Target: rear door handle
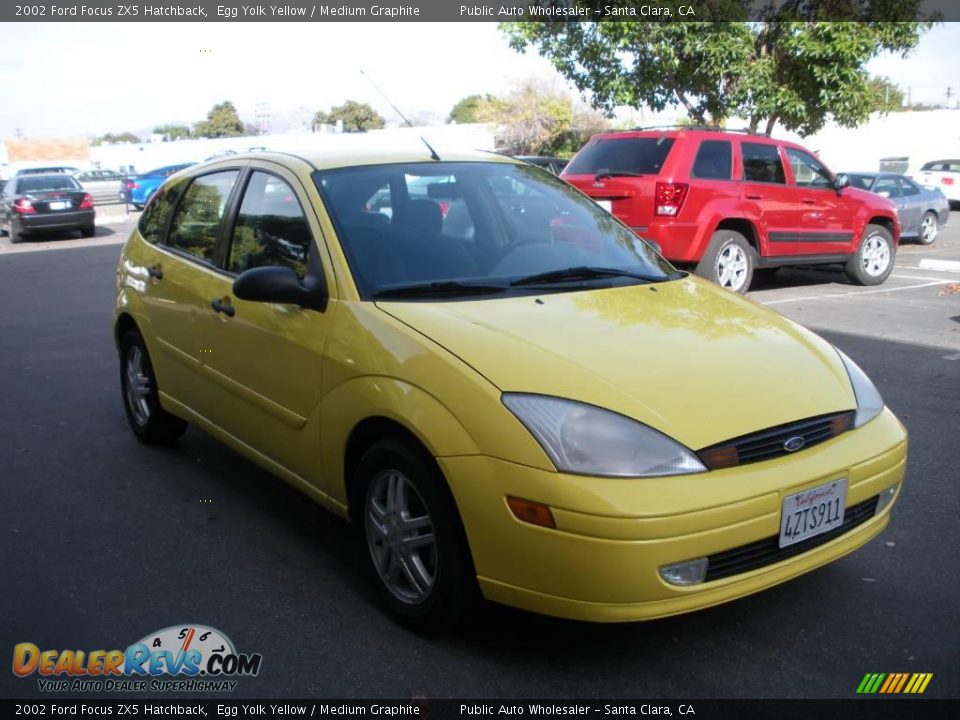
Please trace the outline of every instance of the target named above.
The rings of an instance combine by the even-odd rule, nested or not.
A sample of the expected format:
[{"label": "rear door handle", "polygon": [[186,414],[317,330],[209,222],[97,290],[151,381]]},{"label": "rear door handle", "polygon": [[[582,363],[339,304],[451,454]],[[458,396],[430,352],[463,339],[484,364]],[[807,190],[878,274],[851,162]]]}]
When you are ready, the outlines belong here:
[{"label": "rear door handle", "polygon": [[801,203],[809,205],[813,205],[816,204],[816,199],[804,198],[802,200],[801,198]]},{"label": "rear door handle", "polygon": [[163,272],[161,266],[158,264],[156,264],[147,268],[147,273],[152,277],[160,281],[163,277]]},{"label": "rear door handle", "polygon": [[229,317],[233,317],[235,314],[235,309],[229,301],[225,303],[219,298],[211,300],[211,306],[216,312],[225,314]]},{"label": "rear door handle", "polygon": [[762,196],[758,194],[748,194],[744,197],[749,200],[761,200]]}]

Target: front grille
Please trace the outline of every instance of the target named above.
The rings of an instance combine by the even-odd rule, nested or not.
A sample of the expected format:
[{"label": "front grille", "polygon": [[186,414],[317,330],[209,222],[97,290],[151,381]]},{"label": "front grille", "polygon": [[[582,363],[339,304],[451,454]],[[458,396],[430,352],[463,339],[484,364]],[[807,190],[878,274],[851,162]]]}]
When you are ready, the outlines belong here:
[{"label": "front grille", "polygon": [[700,450],[698,454],[706,466],[711,470],[767,460],[792,453],[785,447],[788,441],[802,438],[803,442],[800,448],[791,452],[797,452],[835,437],[851,429],[855,413],[851,411],[824,415],[789,423],[729,440]]},{"label": "front grille", "polygon": [[742,573],[776,563],[791,557],[801,554],[826,543],[846,533],[865,522],[874,516],[879,496],[875,496],[856,505],[846,508],[841,526],[822,534],[783,548],[779,548],[779,535],[774,536],[746,545],[721,552],[708,557],[708,566],[704,581],[707,582]]}]

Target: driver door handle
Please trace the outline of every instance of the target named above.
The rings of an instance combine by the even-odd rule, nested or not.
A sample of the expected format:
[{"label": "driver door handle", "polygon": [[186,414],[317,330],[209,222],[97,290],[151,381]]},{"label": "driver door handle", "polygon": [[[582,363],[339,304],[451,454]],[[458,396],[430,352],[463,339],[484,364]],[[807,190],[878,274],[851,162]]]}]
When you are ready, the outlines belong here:
[{"label": "driver door handle", "polygon": [[235,314],[235,308],[228,302],[223,302],[221,298],[216,298],[211,301],[211,307],[218,313],[222,313],[229,317],[233,317]]}]

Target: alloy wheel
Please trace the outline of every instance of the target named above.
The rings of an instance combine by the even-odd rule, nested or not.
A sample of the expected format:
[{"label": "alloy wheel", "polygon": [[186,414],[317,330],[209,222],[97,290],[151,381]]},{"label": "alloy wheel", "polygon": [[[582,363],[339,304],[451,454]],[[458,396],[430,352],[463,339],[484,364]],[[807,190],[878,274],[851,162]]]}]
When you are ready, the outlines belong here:
[{"label": "alloy wheel", "polygon": [[723,287],[735,291],[740,291],[747,279],[748,262],[745,252],[739,245],[731,243],[727,245],[722,249],[717,257],[716,274],[719,284]]},{"label": "alloy wheel", "polygon": [[937,235],[938,228],[936,220],[932,214],[927,214],[922,221],[921,230],[921,242],[925,244],[929,244],[933,242]]},{"label": "alloy wheel", "polygon": [[872,235],[865,240],[861,255],[861,264],[864,271],[869,275],[873,277],[877,277],[883,274],[888,268],[891,258],[890,247],[883,237],[876,235]]},{"label": "alloy wheel", "polygon": [[151,390],[151,381],[146,369],[144,352],[137,346],[131,346],[128,352],[125,373],[125,395],[128,406],[135,421],[140,427],[145,427],[150,420],[150,408],[148,402],[148,397]]}]

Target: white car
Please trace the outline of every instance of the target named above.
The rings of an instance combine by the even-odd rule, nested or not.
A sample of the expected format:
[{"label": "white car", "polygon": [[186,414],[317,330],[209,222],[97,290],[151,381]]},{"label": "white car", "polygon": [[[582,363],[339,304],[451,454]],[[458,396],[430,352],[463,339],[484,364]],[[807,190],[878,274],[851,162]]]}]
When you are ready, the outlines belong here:
[{"label": "white car", "polygon": [[949,159],[932,161],[925,163],[918,172],[913,174],[913,179],[924,186],[941,190],[951,204],[960,203],[960,159]]}]

